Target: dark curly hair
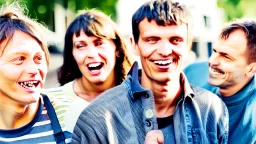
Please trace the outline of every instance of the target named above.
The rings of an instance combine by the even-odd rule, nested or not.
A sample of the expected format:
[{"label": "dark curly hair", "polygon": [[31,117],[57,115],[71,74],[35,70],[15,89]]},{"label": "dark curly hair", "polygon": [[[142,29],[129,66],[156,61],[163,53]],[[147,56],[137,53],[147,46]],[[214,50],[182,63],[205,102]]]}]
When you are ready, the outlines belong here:
[{"label": "dark curly hair", "polygon": [[118,56],[116,56],[115,72],[116,84],[120,84],[124,79],[127,73],[127,72],[131,65],[131,60],[129,57],[127,48],[124,40],[121,36],[117,30],[115,23],[109,17],[103,13],[99,11],[94,9],[95,10],[85,10],[81,11],[73,22],[69,26],[66,33],[65,38],[63,57],[63,65],[59,68],[58,73],[58,80],[61,86],[69,82],[74,80],[74,79],[82,77],[82,73],[81,73],[75,60],[72,53],[73,47],[73,43],[72,39],[73,35],[79,36],[82,29],[87,36],[95,36],[99,38],[106,39],[112,39],[116,46],[116,51],[118,52]]}]

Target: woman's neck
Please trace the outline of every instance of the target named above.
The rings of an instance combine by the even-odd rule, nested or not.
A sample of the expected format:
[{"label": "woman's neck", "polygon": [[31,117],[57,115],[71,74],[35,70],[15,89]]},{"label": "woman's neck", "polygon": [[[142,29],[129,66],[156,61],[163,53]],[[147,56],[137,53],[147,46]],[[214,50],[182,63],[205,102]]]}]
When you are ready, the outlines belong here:
[{"label": "woman's neck", "polygon": [[0,129],[13,129],[21,127],[27,124],[32,121],[37,112],[38,108],[40,104],[40,99],[36,102],[25,106],[23,105],[7,104],[1,102],[0,107]]},{"label": "woman's neck", "polygon": [[90,102],[93,100],[99,95],[103,92],[115,86],[116,86],[116,84],[115,80],[107,81],[105,81],[101,83],[92,83],[88,82],[85,78],[82,77],[78,79],[75,82],[74,86],[74,90],[76,94],[77,95],[87,101]]}]

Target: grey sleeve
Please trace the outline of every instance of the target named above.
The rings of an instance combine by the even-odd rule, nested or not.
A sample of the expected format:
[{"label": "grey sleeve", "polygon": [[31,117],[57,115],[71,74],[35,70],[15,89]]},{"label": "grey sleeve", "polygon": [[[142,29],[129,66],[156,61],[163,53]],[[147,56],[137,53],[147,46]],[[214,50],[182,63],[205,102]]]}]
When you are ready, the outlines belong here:
[{"label": "grey sleeve", "polygon": [[106,139],[107,138],[103,136],[103,131],[97,130],[97,126],[99,126],[99,124],[97,118],[93,117],[94,116],[85,115],[84,111],[79,117],[79,119],[78,119],[75,127],[73,132],[72,139],[72,144],[82,144],[80,143],[87,144],[99,144],[104,143],[104,144],[108,143]]}]

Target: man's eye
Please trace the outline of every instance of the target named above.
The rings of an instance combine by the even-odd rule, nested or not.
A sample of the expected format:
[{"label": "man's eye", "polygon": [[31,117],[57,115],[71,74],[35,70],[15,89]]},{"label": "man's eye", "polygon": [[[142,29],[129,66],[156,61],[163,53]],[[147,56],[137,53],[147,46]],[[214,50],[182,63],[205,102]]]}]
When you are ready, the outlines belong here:
[{"label": "man's eye", "polygon": [[150,43],[156,43],[157,41],[157,39],[155,38],[149,38],[145,40],[145,42]]},{"label": "man's eye", "polygon": [[25,57],[23,56],[19,56],[21,57],[17,57],[10,61],[13,63],[18,65],[23,63],[22,62],[25,60]]},{"label": "man's eye", "polygon": [[182,40],[178,39],[173,40],[176,42],[182,42]]},{"label": "man's eye", "polygon": [[43,60],[43,56],[37,56],[34,58],[36,62],[39,62]]},{"label": "man's eye", "polygon": [[173,38],[172,43],[177,44],[181,43],[182,41],[182,39],[174,39]]},{"label": "man's eye", "polygon": [[41,56],[36,56],[35,59],[40,61],[41,60],[44,58]]},{"label": "man's eye", "polygon": [[228,56],[224,55],[225,60],[226,59],[230,59]]},{"label": "man's eye", "polygon": [[26,59],[22,56],[17,58],[16,57],[15,61],[24,61]]}]

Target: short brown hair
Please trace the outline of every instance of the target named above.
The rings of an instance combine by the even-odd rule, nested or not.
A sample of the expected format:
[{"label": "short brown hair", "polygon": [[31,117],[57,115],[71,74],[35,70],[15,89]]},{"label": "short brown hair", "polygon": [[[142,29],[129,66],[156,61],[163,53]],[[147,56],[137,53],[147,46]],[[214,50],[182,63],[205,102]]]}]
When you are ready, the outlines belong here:
[{"label": "short brown hair", "polygon": [[238,30],[242,30],[244,33],[246,37],[245,37],[247,41],[247,46],[246,53],[247,63],[249,64],[253,62],[256,62],[256,21],[254,20],[245,19],[241,19],[239,20],[234,20],[231,22],[227,24],[228,25],[224,27],[220,34],[219,38],[224,40],[228,39],[229,35],[235,31]]}]

